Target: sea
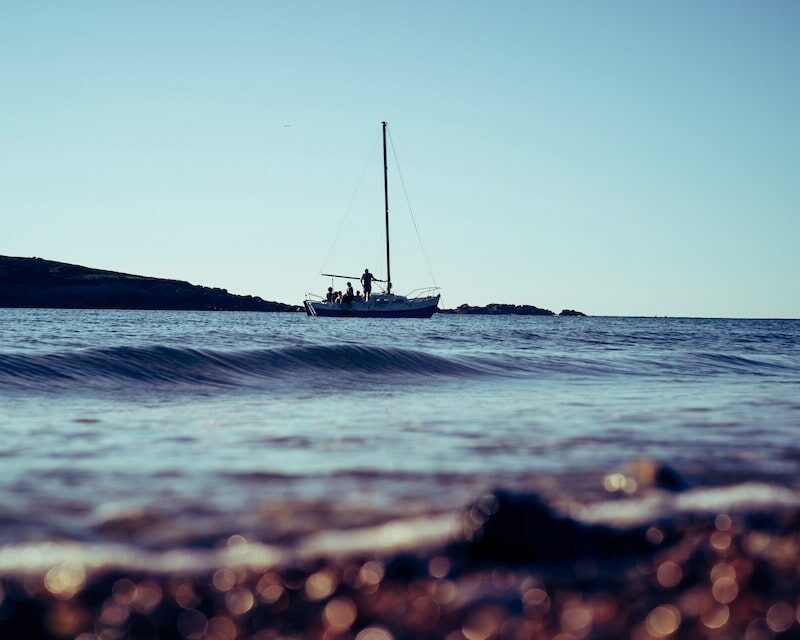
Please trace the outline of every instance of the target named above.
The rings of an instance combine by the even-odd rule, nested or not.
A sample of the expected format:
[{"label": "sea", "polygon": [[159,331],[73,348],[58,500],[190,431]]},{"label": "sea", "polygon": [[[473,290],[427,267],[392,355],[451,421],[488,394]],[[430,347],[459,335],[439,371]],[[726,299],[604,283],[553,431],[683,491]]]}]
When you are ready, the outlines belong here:
[{"label": "sea", "polygon": [[[713,501],[797,502],[800,474],[800,320],[435,315],[431,320],[327,319],[284,313],[2,309],[0,323],[0,572],[35,570],[63,562],[169,571],[203,568],[230,561],[269,563],[294,554],[323,554],[354,547],[413,546],[449,534],[455,514],[485,492],[498,488],[536,492],[588,519],[658,518],[668,509],[718,507]],[[693,487],[693,499],[641,497],[633,469],[644,464],[665,466]]]}]

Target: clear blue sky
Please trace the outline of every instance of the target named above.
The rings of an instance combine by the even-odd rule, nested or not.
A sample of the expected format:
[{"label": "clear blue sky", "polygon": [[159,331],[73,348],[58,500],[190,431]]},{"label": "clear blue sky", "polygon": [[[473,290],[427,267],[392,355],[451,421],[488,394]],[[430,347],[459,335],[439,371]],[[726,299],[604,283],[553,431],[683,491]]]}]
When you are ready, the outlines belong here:
[{"label": "clear blue sky", "polygon": [[[511,302],[605,314],[800,317],[800,3],[796,2],[274,2],[58,2],[3,3],[0,33],[0,254],[48,258],[115,270],[180,279],[297,303],[311,284],[320,293],[328,283],[317,277],[383,119],[389,121],[411,202],[447,305]],[[380,167],[375,155],[326,268],[340,272],[383,271]],[[430,283],[397,177],[391,176],[395,289],[401,292]]]}]

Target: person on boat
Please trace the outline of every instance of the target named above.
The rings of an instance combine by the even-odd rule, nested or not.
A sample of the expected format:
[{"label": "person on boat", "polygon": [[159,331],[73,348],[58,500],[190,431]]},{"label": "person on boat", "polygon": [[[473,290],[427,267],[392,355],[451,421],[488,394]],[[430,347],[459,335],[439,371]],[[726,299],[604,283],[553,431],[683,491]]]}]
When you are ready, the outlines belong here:
[{"label": "person on boat", "polygon": [[364,302],[368,301],[371,295],[371,288],[372,282],[375,278],[369,271],[367,268],[361,278],[361,282],[363,286],[364,294]]},{"label": "person on boat", "polygon": [[351,283],[347,281],[347,286],[343,298],[343,302],[347,304],[351,304],[355,298],[354,291]]},{"label": "person on boat", "polygon": [[359,290],[360,291],[356,291],[355,297],[357,301],[362,302],[363,302],[363,297],[361,291]]},{"label": "person on boat", "polygon": [[328,287],[326,295],[326,301],[331,304],[334,300],[334,294],[333,289],[332,287]]}]

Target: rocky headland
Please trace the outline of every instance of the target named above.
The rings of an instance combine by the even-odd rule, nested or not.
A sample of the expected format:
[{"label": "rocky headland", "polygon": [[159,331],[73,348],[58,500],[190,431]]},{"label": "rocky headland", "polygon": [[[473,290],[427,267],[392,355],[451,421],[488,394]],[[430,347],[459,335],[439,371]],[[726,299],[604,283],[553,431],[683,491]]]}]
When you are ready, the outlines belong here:
[{"label": "rocky headland", "polygon": [[264,300],[256,296],[231,294],[225,289],[193,285],[184,281],[148,277],[96,269],[38,258],[31,258],[0,256],[0,307],[27,308],[116,309],[224,311],[258,311],[269,312],[302,310],[299,306]]}]

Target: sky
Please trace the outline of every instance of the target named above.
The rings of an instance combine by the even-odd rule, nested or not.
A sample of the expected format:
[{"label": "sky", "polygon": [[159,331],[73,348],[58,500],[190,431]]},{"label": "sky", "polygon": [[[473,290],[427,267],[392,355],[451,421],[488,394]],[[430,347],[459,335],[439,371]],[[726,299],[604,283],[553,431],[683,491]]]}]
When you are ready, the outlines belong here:
[{"label": "sky", "polygon": [[386,119],[414,216],[432,267],[420,248],[391,148],[389,179],[393,278],[396,293],[436,284],[442,288],[443,306],[503,302],[610,315],[800,318],[800,3],[792,1],[436,2],[77,2],[3,2],[0,15],[0,254],[37,257],[144,275],[173,278],[294,304],[331,284],[320,272],[385,275],[379,123]]}]

